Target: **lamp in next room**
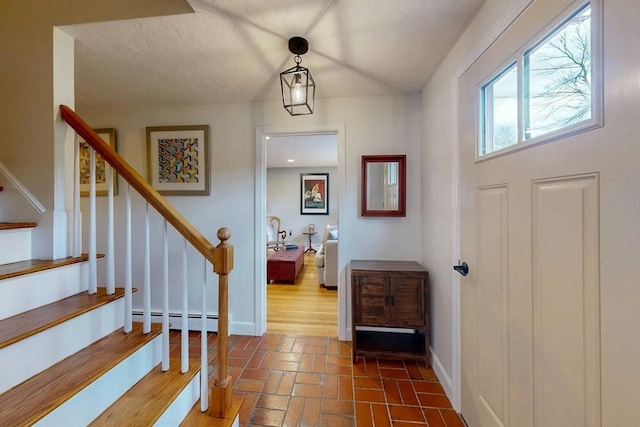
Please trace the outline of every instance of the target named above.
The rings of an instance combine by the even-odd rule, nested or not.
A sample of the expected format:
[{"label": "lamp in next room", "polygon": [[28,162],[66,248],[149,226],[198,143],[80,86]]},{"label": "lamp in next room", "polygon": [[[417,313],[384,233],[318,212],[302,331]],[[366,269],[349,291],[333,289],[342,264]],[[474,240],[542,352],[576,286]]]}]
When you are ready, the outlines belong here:
[{"label": "lamp in next room", "polygon": [[292,116],[312,114],[314,109],[315,89],[315,83],[309,69],[301,66],[302,58],[299,56],[305,54],[308,50],[308,41],[301,37],[292,37],[288,43],[289,51],[295,55],[294,60],[297,65],[280,73],[280,78],[282,94],[283,106]]}]

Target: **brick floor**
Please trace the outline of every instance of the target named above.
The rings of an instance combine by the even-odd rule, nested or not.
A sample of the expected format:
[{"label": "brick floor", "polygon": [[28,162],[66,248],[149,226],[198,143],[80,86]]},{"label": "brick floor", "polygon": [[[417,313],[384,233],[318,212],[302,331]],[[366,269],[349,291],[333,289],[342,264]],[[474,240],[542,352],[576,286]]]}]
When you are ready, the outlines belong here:
[{"label": "brick floor", "polygon": [[[330,426],[463,427],[434,372],[418,362],[360,358],[352,364],[350,343],[339,341],[335,338],[274,334],[266,334],[261,337],[229,336],[229,369],[232,376],[234,393],[245,397],[240,412],[240,426]],[[209,334],[210,375],[216,371],[216,334]],[[193,349],[192,355],[199,354],[200,338],[198,332],[190,334],[190,345]],[[172,330],[171,337],[172,354],[179,354],[180,334]]]}]

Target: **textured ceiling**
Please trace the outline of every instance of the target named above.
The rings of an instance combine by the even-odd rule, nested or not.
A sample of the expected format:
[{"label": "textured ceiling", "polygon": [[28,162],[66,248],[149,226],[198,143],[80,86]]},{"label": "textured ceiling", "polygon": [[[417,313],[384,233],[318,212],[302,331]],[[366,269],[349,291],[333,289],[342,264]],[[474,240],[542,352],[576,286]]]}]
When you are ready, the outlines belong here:
[{"label": "textured ceiling", "polygon": [[69,26],[64,28],[76,41],[76,107],[80,109],[108,107],[127,108],[160,105],[200,105],[275,100],[280,98],[279,73],[295,64],[286,44],[290,36],[304,36],[309,42],[310,48],[301,65],[310,68],[317,85],[317,98],[364,96],[420,92],[428,80],[481,6],[483,0],[189,0],[196,13],[181,15]]}]

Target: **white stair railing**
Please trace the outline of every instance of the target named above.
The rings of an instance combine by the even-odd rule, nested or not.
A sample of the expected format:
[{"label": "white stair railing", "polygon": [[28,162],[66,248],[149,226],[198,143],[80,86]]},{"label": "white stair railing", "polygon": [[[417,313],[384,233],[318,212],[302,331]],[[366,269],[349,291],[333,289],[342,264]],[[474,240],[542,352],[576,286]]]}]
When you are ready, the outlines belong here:
[{"label": "white stair railing", "polygon": [[132,239],[131,235],[132,231],[131,210],[131,186],[127,183],[126,200],[126,209],[125,246],[125,311],[124,332],[129,334],[132,330],[132,295],[133,291],[132,280]]},{"label": "white stair railing", "polygon": [[88,290],[89,294],[96,294],[97,290],[97,236],[96,229],[97,225],[96,194],[96,154],[94,150],[90,150],[90,170],[89,211],[89,279]]},{"label": "white stair railing", "polygon": [[182,312],[181,317],[182,321],[181,334],[181,372],[184,373],[188,372],[189,368],[189,338],[188,334],[189,330],[188,319],[188,285],[187,252],[187,240],[184,239],[182,254]]},{"label": "white stair railing", "polygon": [[46,212],[46,209],[28,189],[20,182],[16,176],[11,173],[7,167],[0,161],[0,172],[6,177],[13,187],[15,187],[32,206],[40,213]]},{"label": "white stair railing", "polygon": [[114,204],[114,200],[113,169],[107,164],[105,164],[106,170],[107,191],[108,201],[107,235],[107,254],[106,258],[107,266],[106,277],[107,285],[107,294],[112,295],[115,293],[115,251]]},{"label": "white stair railing", "polygon": [[[61,105],[62,117],[92,146],[90,159],[91,177],[89,197],[89,293],[95,293],[97,289],[97,240],[96,231],[97,219],[95,173],[96,155],[94,148],[100,148],[100,153],[108,165],[117,165],[116,169],[127,182],[125,205],[125,257],[124,264],[125,296],[124,331],[128,334],[132,329],[133,254],[132,239],[132,212],[131,186],[145,199],[144,225],[142,286],[143,333],[151,333],[151,248],[150,203],[163,217],[161,270],[162,330],[162,371],[170,368],[169,335],[169,273],[170,269],[168,227],[169,221],[184,238],[182,253],[182,283],[181,372],[189,371],[189,337],[187,240],[203,255],[205,268],[212,268],[208,261],[213,264],[213,270],[220,276],[218,331],[218,377],[215,382],[210,408],[208,384],[208,369],[207,290],[204,282],[201,286],[202,293],[201,322],[201,391],[200,395],[202,412],[207,411],[214,417],[223,418],[231,403],[231,379],[227,374],[227,340],[228,328],[227,277],[233,266],[233,247],[227,242],[230,237],[229,230],[222,228],[217,232],[221,243],[215,248],[201,235],[114,151],[105,143],[69,108]],[[111,293],[115,292],[115,242],[113,179],[111,168],[107,166],[108,207],[107,212],[107,290]],[[81,225],[77,226],[81,217],[78,186],[74,200],[74,228],[81,229]],[[80,172],[73,172],[77,179]]]}]

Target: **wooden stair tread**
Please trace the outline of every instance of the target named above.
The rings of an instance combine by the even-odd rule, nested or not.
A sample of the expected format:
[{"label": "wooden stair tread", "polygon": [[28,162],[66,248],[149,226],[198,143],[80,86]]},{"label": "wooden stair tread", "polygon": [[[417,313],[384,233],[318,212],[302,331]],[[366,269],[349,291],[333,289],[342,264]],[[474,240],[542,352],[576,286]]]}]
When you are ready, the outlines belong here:
[{"label": "wooden stair tread", "polygon": [[[0,280],[19,276],[46,270],[83,262],[87,261],[89,259],[88,254],[83,254],[79,257],[70,257],[54,260],[29,260],[6,264],[0,265]],[[97,257],[100,258],[104,257],[104,254],[98,254]]]},{"label": "wooden stair tread", "polygon": [[0,321],[0,349],[78,316],[111,302],[124,296],[124,288],[116,288],[114,295],[107,295],[106,288],[100,287],[95,294],[91,295],[86,292],[74,295],[47,305],[24,312]]},{"label": "wooden stair tread", "polygon": [[179,359],[170,359],[170,369],[166,372],[161,372],[161,365],[157,366],[123,395],[89,425],[94,426],[113,426],[132,425],[149,426],[154,425],[174,400],[182,391],[198,372],[200,368],[199,360],[190,360],[190,370],[184,374],[180,373],[181,364]]},{"label": "wooden stair tread", "polygon": [[29,222],[18,222],[14,223],[10,222],[0,222],[0,230],[20,229],[25,228],[33,228],[37,226],[37,223]]},{"label": "wooden stair tread", "polygon": [[233,425],[233,422],[238,414],[242,405],[244,399],[241,396],[233,395],[231,405],[224,419],[211,417],[208,413],[201,412],[200,407],[200,400],[198,400],[180,425],[180,427],[228,427]]},{"label": "wooden stair tread", "polygon": [[161,325],[153,323],[151,334],[142,334],[142,324],[135,323],[132,332],[128,334],[124,333],[122,328],[76,353],[0,395],[0,407],[2,411],[0,417],[0,425],[6,426],[31,425],[42,418],[135,352],[161,333]]}]

